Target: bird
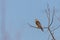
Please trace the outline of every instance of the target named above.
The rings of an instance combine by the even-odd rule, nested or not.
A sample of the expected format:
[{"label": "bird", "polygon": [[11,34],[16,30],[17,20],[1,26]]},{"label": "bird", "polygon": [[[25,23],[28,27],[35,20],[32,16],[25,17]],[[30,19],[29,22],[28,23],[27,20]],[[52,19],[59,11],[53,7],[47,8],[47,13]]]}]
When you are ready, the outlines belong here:
[{"label": "bird", "polygon": [[42,26],[39,20],[37,19],[35,19],[35,23],[37,27],[38,28],[42,30],[40,31],[44,31]]}]

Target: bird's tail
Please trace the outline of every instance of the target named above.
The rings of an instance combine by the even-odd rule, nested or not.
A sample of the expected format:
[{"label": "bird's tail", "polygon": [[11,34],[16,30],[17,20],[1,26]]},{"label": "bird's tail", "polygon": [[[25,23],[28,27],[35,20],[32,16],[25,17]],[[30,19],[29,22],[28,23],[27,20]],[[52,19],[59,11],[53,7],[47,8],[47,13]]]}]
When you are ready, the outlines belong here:
[{"label": "bird's tail", "polygon": [[42,27],[41,29],[42,33],[44,31]]}]

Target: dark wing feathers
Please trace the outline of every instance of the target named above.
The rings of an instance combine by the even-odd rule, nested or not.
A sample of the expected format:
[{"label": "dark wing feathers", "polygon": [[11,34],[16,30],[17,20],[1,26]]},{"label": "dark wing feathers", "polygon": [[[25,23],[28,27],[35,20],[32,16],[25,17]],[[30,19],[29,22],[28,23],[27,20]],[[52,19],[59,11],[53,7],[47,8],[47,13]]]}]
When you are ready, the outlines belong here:
[{"label": "dark wing feathers", "polygon": [[39,28],[43,31],[43,29],[40,22],[38,21],[36,21],[36,24],[38,27]]}]

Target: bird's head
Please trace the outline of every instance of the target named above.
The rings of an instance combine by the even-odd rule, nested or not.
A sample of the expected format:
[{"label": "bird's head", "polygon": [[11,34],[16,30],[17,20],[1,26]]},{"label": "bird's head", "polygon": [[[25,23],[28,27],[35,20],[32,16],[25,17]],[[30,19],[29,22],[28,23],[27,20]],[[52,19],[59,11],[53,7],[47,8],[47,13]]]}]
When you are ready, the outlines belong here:
[{"label": "bird's head", "polygon": [[38,21],[39,21],[36,17],[35,22]]}]

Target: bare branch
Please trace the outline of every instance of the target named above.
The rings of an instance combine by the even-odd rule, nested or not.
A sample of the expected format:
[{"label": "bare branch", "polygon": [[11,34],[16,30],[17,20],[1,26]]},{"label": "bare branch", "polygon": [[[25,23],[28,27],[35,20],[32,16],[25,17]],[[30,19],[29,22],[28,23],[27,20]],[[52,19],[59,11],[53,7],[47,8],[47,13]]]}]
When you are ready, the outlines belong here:
[{"label": "bare branch", "polygon": [[49,26],[51,26],[53,22],[55,11],[55,7],[54,7],[52,16],[52,20]]},{"label": "bare branch", "polygon": [[[28,23],[29,26],[34,28],[41,29],[35,26],[32,26],[32,25]],[[43,29],[47,29],[49,27],[43,27]]]},{"label": "bare branch", "polygon": [[49,27],[48,29],[53,39],[54,40],[55,40],[54,36]]},{"label": "bare branch", "polygon": [[44,27],[42,28],[47,29],[49,27]]},{"label": "bare branch", "polygon": [[29,26],[35,28],[40,29],[40,28],[33,26],[32,25],[28,23]]},{"label": "bare branch", "polygon": [[55,14],[55,18],[56,17],[59,22],[60,20]]},{"label": "bare branch", "polygon": [[53,31],[57,30],[60,26],[59,24],[59,26],[53,29],[52,31]]},{"label": "bare branch", "polygon": [[52,25],[55,12],[55,9],[53,9],[52,20],[50,24],[50,9],[48,5],[47,6],[48,10],[47,8],[48,12],[47,14],[48,22],[48,30],[51,35],[53,39],[54,40],[55,40],[54,36],[50,29],[51,24]]},{"label": "bare branch", "polygon": [[[45,28],[48,29],[49,32],[52,38],[52,40],[56,40],[52,32],[53,31],[54,31],[58,28],[60,27],[58,27],[52,30],[50,28],[52,25],[54,20],[55,10],[55,6],[53,9],[53,13],[51,18],[52,18],[50,21],[50,11],[49,4],[47,4],[47,10],[45,10],[47,16],[48,22],[48,26],[47,27],[43,27],[44,30]],[[29,26],[35,28],[40,29],[40,28],[33,26],[32,25],[28,23]],[[49,40],[49,38],[47,39]],[[40,25],[40,24],[39,23],[39,25]]]},{"label": "bare branch", "polygon": [[50,23],[50,11],[49,4],[47,4],[47,10],[45,10],[48,20],[48,26]]}]

